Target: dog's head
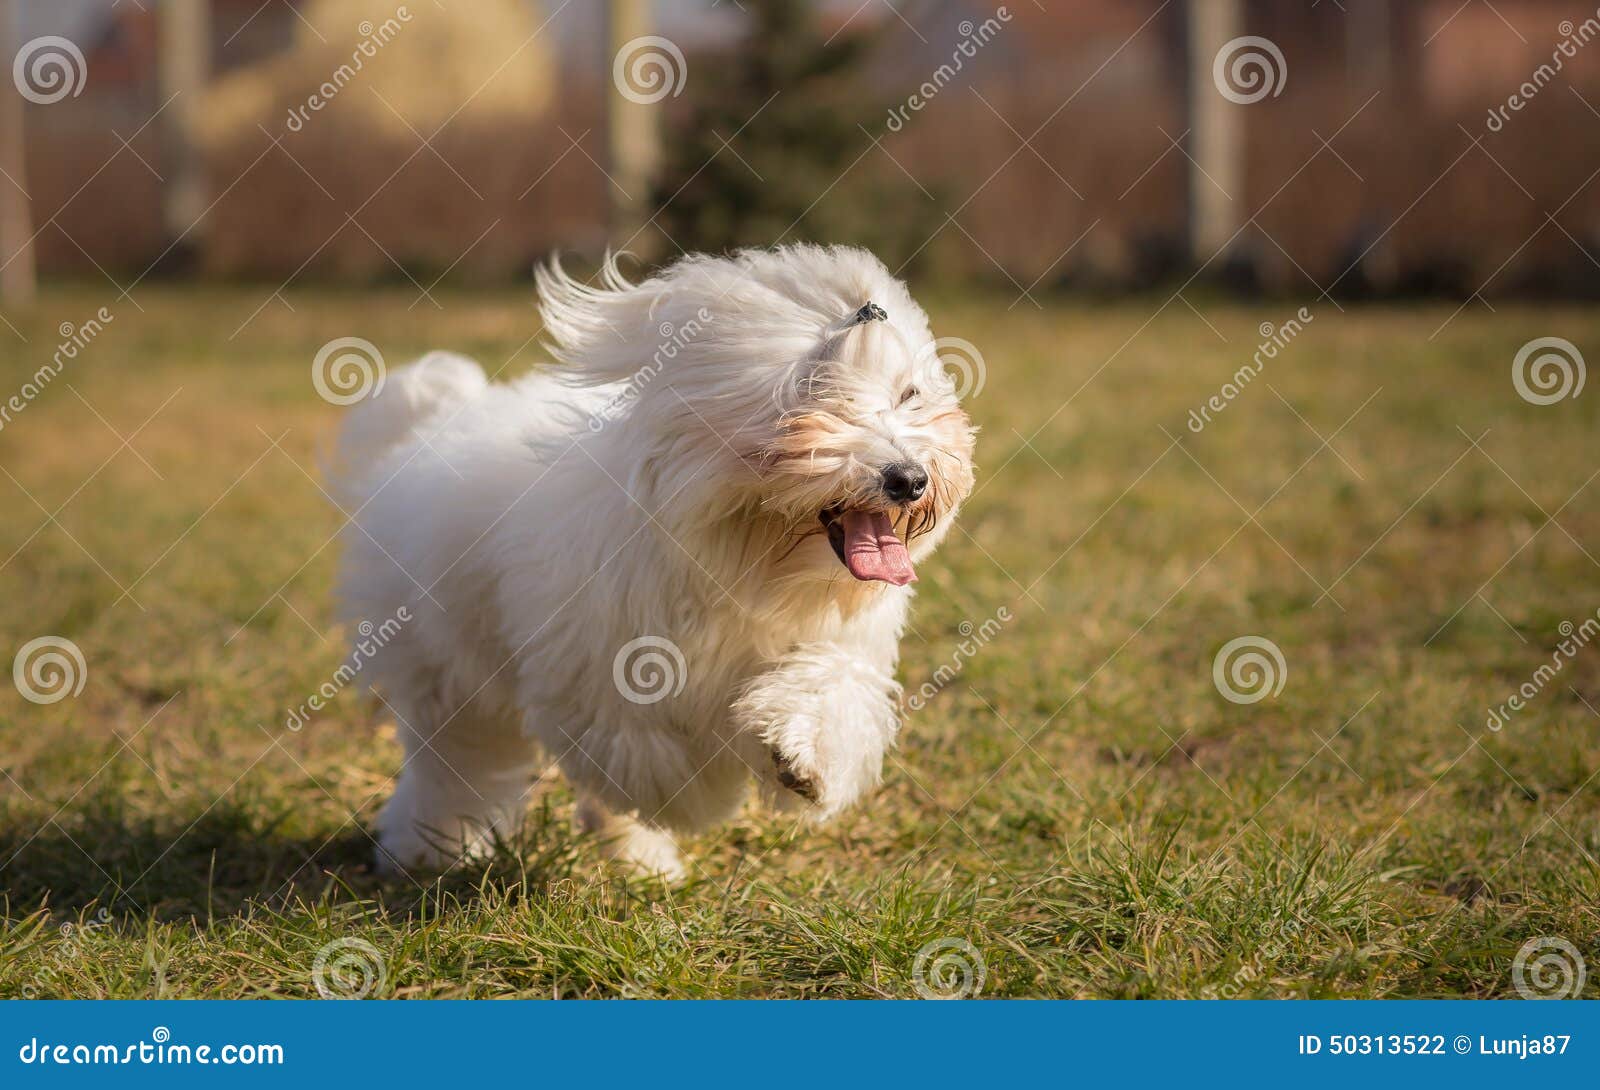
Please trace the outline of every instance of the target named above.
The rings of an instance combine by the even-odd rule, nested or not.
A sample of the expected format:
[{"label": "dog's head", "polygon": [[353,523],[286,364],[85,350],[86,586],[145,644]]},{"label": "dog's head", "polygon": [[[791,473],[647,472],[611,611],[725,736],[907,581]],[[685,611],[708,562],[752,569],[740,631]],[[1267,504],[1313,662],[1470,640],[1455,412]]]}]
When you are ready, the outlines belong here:
[{"label": "dog's head", "polygon": [[787,573],[835,576],[843,569],[857,580],[903,585],[916,579],[915,562],[933,550],[973,485],[973,431],[934,343],[925,314],[877,259],[858,249],[798,246],[719,257],[688,257],[641,284],[630,285],[608,264],[599,287],[578,284],[555,267],[540,272],[541,303],[555,353],[581,381],[604,386],[606,408],[589,426],[623,429],[635,459],[629,486],[695,519],[744,518],[770,528],[762,547]]},{"label": "dog's head", "polygon": [[781,396],[782,410],[766,422],[766,438],[754,458],[761,471],[765,506],[782,511],[795,526],[820,525],[832,552],[854,578],[903,585],[916,579],[912,554],[930,551],[972,486],[972,429],[930,340],[915,346],[882,305],[869,299],[839,328],[830,330]]}]

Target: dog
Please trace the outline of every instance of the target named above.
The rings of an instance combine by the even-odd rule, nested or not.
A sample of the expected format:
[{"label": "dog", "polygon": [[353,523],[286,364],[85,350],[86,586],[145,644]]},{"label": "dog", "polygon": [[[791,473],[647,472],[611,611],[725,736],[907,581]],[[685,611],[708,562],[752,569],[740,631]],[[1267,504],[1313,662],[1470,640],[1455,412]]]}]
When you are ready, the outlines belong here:
[{"label": "dog", "polygon": [[689,255],[636,284],[608,256],[594,285],[571,278],[556,260],[536,271],[541,313],[554,366],[496,384],[472,360],[438,351],[393,372],[343,420],[336,456],[336,497],[353,515],[344,531],[339,614],[346,625],[385,623],[386,639],[366,657],[361,675],[393,711],[406,758],[376,827],[381,870],[442,869],[484,850],[516,827],[537,774],[553,761],[576,793],[578,825],[632,869],[677,881],[685,874],[675,837],[704,830],[735,813],[753,784],[768,805],[823,821],[875,789],[898,728],[897,649],[918,574],[972,489],[974,431],[935,349],[926,314],[878,259],[862,249],[798,245],[721,256]]}]

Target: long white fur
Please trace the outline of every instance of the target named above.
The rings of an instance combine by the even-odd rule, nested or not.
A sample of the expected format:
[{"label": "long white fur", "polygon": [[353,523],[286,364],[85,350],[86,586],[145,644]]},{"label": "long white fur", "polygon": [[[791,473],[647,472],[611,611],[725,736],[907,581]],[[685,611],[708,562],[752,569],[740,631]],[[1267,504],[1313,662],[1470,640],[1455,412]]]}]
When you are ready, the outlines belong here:
[{"label": "long white fur", "polygon": [[[341,434],[337,495],[357,516],[345,534],[340,593],[343,620],[379,623],[405,605],[412,617],[363,670],[395,712],[407,755],[395,792],[379,818],[380,862],[390,867],[445,866],[516,825],[535,772],[554,759],[580,798],[579,818],[619,856],[648,871],[682,873],[671,834],[699,830],[734,813],[753,781],[767,801],[825,819],[874,789],[897,730],[895,660],[912,589],[852,580],[819,532],[818,512],[833,503],[872,504],[882,465],[911,457],[933,474],[938,524],[909,543],[914,560],[927,559],[971,485],[971,431],[934,352],[926,315],[874,256],[857,249],[798,246],[682,260],[636,286],[608,262],[596,287],[579,283],[554,265],[539,276],[542,313],[558,366],[494,385],[471,360],[440,352],[391,373],[381,391],[350,411]],[[662,700],[631,701],[613,675],[620,649],[643,636],[671,642],[682,654],[682,671],[669,656]],[[890,318],[852,326],[852,315],[871,300]],[[775,754],[810,797],[785,788]]]}]

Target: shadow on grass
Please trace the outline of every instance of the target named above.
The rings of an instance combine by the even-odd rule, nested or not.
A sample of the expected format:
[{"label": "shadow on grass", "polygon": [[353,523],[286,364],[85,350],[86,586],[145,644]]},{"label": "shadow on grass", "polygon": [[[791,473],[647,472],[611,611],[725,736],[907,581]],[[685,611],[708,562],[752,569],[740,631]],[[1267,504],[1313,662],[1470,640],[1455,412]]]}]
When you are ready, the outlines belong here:
[{"label": "shadow on grass", "polygon": [[82,809],[67,822],[50,820],[41,827],[20,822],[0,828],[0,913],[13,918],[44,908],[61,915],[98,907],[121,919],[202,920],[246,914],[261,907],[280,912],[293,904],[379,903],[385,910],[408,917],[438,895],[468,896],[492,887],[510,896],[540,897],[573,874],[583,847],[577,836],[545,807],[532,811],[520,836],[497,845],[494,855],[443,875],[380,876],[373,867],[374,842],[369,831],[352,823],[330,833],[295,830],[292,813],[272,816],[237,805],[220,804],[197,815],[131,816],[115,803]]}]

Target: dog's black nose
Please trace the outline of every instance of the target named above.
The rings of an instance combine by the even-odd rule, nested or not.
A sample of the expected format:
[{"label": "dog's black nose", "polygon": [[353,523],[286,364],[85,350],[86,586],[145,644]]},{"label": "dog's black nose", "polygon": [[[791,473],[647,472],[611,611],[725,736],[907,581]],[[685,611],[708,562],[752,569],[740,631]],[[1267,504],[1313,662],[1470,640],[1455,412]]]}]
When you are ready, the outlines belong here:
[{"label": "dog's black nose", "polygon": [[926,489],[929,479],[927,472],[917,463],[908,461],[889,465],[882,470],[882,490],[889,500],[896,503],[906,503],[920,498]]}]

